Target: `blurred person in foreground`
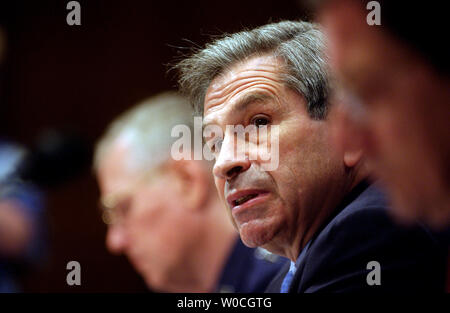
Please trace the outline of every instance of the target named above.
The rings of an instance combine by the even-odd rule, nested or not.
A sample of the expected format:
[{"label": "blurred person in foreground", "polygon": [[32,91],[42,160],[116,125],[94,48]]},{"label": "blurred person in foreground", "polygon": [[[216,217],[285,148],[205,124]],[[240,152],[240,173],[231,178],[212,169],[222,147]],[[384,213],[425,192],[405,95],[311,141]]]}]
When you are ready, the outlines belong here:
[{"label": "blurred person in foreground", "polygon": [[[446,250],[441,247],[427,228],[417,224],[407,228],[397,225],[388,217],[389,208],[381,189],[370,181],[371,169],[365,162],[363,151],[350,146],[336,153],[329,140],[333,104],[328,97],[331,89],[327,68],[327,58],[323,51],[323,36],[317,26],[307,22],[284,21],[216,38],[178,63],[180,89],[203,116],[206,142],[216,158],[213,171],[218,192],[244,243],[251,247],[263,247],[272,252],[289,258],[292,263],[285,265],[266,291],[299,293],[310,292],[439,292],[444,290],[444,277]],[[380,283],[370,283],[372,261],[377,261]],[[258,129],[257,136],[239,131],[245,128]],[[206,131],[210,126],[223,136],[212,136]],[[266,150],[272,151],[267,158]]]},{"label": "blurred person in foreground", "polygon": [[[318,19],[323,25],[327,37],[331,68],[339,81],[341,91],[335,96],[341,103],[336,107],[334,141],[341,150],[350,145],[362,147],[376,174],[387,188],[393,203],[393,213],[402,221],[409,222],[419,219],[439,230],[450,225],[450,108],[449,47],[444,38],[447,28],[448,12],[444,8],[444,2],[430,1],[418,4],[397,1],[331,0],[314,1],[318,12]],[[379,14],[377,24],[375,18],[375,13]]]},{"label": "blurred person in foreground", "polygon": [[167,92],[146,100],[122,115],[113,122],[99,142],[95,154],[95,168],[100,187],[105,221],[108,225],[106,244],[112,253],[124,253],[152,290],[167,292],[262,292],[283,263],[283,259],[262,250],[249,249],[241,243],[221,204],[214,187],[209,161],[199,160],[174,160],[171,156],[171,146],[178,139],[171,136],[173,126],[185,125],[193,136],[193,112],[185,99],[175,93]]}]

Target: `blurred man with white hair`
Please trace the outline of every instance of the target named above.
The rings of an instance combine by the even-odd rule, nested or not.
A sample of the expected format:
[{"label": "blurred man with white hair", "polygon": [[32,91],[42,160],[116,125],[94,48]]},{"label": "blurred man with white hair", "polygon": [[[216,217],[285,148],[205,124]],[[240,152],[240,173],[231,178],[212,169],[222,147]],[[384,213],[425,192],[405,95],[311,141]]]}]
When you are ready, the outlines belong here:
[{"label": "blurred man with white hair", "polygon": [[185,99],[175,93],[167,92],[147,100],[128,111],[113,122],[97,145],[94,164],[101,191],[101,202],[104,209],[103,219],[108,225],[106,244],[112,253],[124,253],[152,290],[168,292],[211,292],[215,291],[244,292],[254,292],[263,291],[283,262],[281,258],[264,254],[262,250],[249,249],[241,243],[235,230],[229,221],[215,190],[211,170],[212,165],[208,161],[188,160],[174,160],[171,156],[171,148],[177,138],[170,136],[175,125],[187,125],[192,132],[194,119],[192,110]]}]

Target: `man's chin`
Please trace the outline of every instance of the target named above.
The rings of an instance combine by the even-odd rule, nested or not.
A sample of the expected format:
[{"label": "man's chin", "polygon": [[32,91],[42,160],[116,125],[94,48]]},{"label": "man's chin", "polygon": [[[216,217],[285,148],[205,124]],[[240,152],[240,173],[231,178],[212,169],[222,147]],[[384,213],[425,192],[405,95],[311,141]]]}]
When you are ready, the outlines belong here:
[{"label": "man's chin", "polygon": [[239,226],[239,231],[241,239],[245,245],[251,248],[260,247],[267,244],[271,241],[273,237],[273,233],[267,226],[262,224],[255,221],[251,221],[243,224]]}]

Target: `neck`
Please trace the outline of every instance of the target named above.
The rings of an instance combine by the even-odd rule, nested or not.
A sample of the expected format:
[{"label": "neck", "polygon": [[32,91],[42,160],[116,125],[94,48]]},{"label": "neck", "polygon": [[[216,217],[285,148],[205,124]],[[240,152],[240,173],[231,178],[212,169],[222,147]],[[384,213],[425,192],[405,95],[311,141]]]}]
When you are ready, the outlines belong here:
[{"label": "neck", "polygon": [[328,188],[330,195],[333,188],[334,190],[333,194],[337,196],[328,199],[321,203],[314,217],[309,219],[310,223],[301,222],[308,220],[307,218],[300,216],[298,223],[297,231],[289,243],[281,254],[285,256],[295,263],[300,253],[309,241],[313,238],[333,212],[353,189],[364,180],[368,178],[368,174],[369,172],[363,162],[359,162],[361,163],[351,169],[344,183],[332,188]]}]

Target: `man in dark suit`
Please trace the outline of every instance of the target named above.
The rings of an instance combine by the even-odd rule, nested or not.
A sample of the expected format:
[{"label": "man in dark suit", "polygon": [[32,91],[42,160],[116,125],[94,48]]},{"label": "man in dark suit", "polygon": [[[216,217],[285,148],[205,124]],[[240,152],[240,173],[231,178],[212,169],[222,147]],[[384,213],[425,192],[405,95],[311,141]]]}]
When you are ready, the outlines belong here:
[{"label": "man in dark suit", "polygon": [[[393,223],[387,211],[389,210],[384,195],[376,185],[370,185],[366,180],[357,185],[337,208],[301,253],[295,264],[296,270],[289,285],[284,291],[297,293],[325,292],[443,292],[445,283],[446,250],[443,240],[423,226],[419,225],[400,226]],[[290,265],[287,265],[278,273],[265,292],[279,292],[288,275]]]},{"label": "man in dark suit", "polygon": [[[371,171],[360,148],[349,146],[341,151],[334,151],[329,139],[332,130],[329,122],[334,113],[328,99],[331,88],[327,71],[327,58],[323,53],[323,39],[320,30],[312,23],[283,21],[240,32],[217,39],[178,64],[180,87],[203,117],[204,138],[215,159],[213,171],[218,192],[244,243],[250,247],[261,247],[291,260],[290,271],[284,271],[270,291],[287,292],[291,288],[296,291],[354,291],[371,286],[370,290],[391,289],[437,290],[444,288],[438,279],[424,275],[430,265],[441,263],[440,250],[424,230],[408,231],[393,225],[384,217],[386,205],[381,200],[381,195],[372,195],[372,187],[362,192]],[[412,280],[409,275],[417,275],[417,280]]]}]

